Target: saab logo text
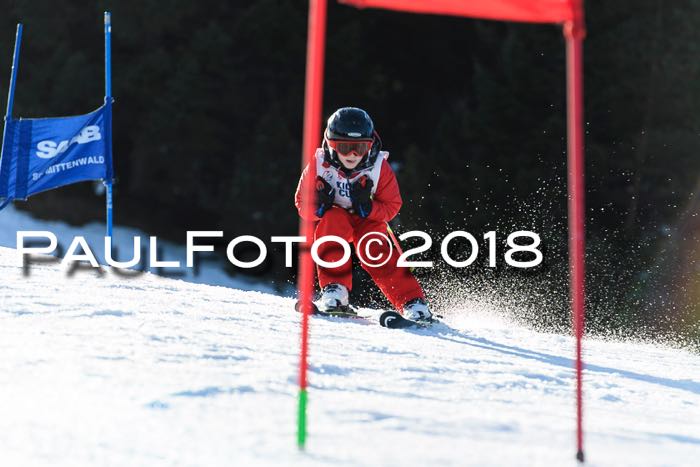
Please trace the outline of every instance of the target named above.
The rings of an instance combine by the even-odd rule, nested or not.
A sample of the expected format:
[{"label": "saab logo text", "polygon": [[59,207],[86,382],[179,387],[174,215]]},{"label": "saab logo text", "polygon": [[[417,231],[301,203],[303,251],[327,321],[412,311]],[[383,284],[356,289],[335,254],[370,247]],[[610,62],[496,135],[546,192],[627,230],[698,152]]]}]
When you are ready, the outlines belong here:
[{"label": "saab logo text", "polygon": [[37,150],[36,154],[39,158],[46,159],[52,158],[66,151],[72,144],[84,144],[95,141],[101,140],[100,126],[95,125],[85,126],[76,136],[71,139],[58,142],[47,140],[40,141],[37,145]]}]

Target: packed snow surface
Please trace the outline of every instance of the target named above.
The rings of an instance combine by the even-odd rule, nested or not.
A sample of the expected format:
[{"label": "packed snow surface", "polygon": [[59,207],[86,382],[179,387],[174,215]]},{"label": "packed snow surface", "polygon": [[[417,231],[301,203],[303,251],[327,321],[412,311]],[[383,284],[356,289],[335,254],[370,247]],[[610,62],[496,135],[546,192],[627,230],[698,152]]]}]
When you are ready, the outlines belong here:
[{"label": "packed snow surface", "polygon": [[[309,391],[309,436],[305,453],[295,446],[300,315],[293,311],[293,299],[262,293],[192,283],[145,274],[134,278],[79,270],[70,278],[59,264],[32,265],[28,278],[16,264],[16,250],[0,247],[0,465],[121,466],[367,465],[406,466],[575,466],[574,343],[569,336],[539,333],[514,325],[476,302],[445,311],[445,323],[426,330],[387,330],[369,321],[312,317],[311,324]],[[647,344],[586,340],[585,420],[588,466],[691,466],[700,463],[700,355]]]}]

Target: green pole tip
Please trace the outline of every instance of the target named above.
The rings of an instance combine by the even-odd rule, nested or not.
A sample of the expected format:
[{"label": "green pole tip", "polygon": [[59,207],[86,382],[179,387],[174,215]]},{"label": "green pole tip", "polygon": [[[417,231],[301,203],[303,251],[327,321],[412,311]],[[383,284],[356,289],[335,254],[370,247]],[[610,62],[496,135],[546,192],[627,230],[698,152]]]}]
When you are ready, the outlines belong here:
[{"label": "green pole tip", "polygon": [[307,404],[308,398],[306,389],[300,389],[298,403],[298,415],[297,419],[298,423],[297,428],[297,444],[300,450],[304,450],[307,434],[307,425],[306,416]]}]

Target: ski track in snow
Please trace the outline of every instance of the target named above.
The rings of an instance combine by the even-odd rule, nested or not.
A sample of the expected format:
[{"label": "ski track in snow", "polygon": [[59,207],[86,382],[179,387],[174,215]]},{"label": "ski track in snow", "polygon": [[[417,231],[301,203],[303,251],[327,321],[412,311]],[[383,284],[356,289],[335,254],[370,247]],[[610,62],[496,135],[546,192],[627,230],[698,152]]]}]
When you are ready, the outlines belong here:
[{"label": "ski track in snow", "polygon": [[[0,368],[0,465],[201,466],[260,465],[575,466],[573,339],[568,336],[532,332],[495,317],[470,311],[469,304],[446,313],[445,323],[426,330],[389,330],[364,321],[312,317],[311,324],[309,391],[309,434],[306,453],[298,452],[295,442],[300,314],[293,311],[293,298],[185,282],[147,274],[131,279],[82,271],[69,278],[57,264],[33,266],[29,277],[24,277],[12,249],[0,247]],[[700,460],[700,355],[646,344],[586,340],[585,411],[587,466],[693,466]]]}]

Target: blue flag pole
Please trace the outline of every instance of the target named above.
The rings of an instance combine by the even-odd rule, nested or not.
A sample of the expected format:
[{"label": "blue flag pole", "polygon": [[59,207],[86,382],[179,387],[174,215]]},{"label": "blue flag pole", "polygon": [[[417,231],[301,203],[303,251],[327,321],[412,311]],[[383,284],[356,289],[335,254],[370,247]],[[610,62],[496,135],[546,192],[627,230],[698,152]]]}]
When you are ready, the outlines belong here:
[{"label": "blue flag pole", "polygon": [[109,161],[107,177],[104,182],[106,189],[107,232],[107,237],[112,237],[113,217],[113,205],[112,192],[113,176],[111,168],[112,166],[112,143],[111,139],[112,129],[112,116],[111,107],[112,101],[111,78],[111,12],[104,12],[104,19],[105,45],[105,96],[106,114],[105,129],[109,140],[107,144],[108,158]]},{"label": "blue flag pole", "polygon": [[[18,23],[17,27],[11,76],[6,113],[4,121],[4,127],[2,144],[2,148],[0,151],[0,157],[5,154],[5,141],[7,137],[9,122],[12,118],[13,111],[14,97],[18,70],[21,45],[22,32],[23,28],[22,24]],[[0,203],[0,210],[12,201],[11,197],[8,197],[4,202]]]},{"label": "blue flag pole", "polygon": [[18,23],[17,27],[13,59],[13,63],[11,71],[11,78],[5,119],[6,125],[8,119],[12,118],[15,91],[17,74],[18,72],[21,43],[22,33],[23,27],[21,23]]}]

